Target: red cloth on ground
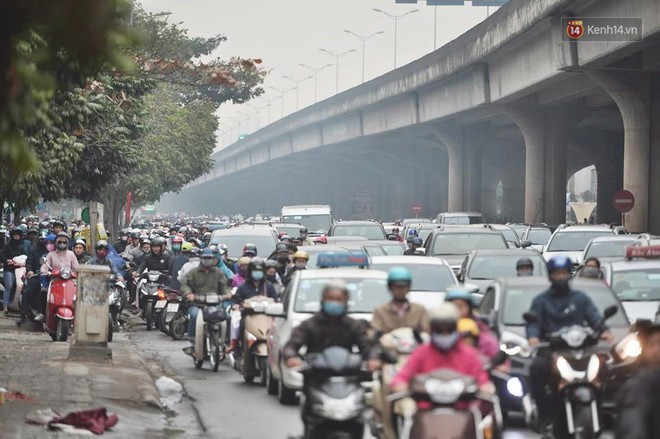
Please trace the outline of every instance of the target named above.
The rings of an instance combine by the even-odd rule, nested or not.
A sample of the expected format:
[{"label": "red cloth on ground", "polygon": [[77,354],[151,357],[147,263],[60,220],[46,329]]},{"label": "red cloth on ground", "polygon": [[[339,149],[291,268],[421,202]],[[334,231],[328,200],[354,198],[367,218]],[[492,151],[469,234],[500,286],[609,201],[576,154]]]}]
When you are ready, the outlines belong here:
[{"label": "red cloth on ground", "polygon": [[96,434],[101,434],[107,429],[109,429],[116,425],[118,421],[117,415],[108,415],[105,408],[98,408],[89,410],[69,413],[64,417],[51,420],[50,424],[64,424],[71,425],[78,428],[84,428]]}]

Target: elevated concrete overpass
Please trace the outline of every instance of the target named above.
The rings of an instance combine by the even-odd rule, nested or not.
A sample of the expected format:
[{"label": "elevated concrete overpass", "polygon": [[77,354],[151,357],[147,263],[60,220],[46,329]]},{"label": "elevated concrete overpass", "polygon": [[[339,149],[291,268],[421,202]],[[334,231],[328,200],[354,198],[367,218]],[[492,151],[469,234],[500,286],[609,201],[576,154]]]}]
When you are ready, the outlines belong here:
[{"label": "elevated concrete overpass", "polygon": [[[180,195],[164,197],[163,206],[186,212],[278,212],[280,205],[296,203],[331,203],[338,217],[363,216],[390,218],[411,216],[410,203],[421,202],[424,216],[433,216],[443,210],[479,210],[488,216],[500,215],[518,221],[560,223],[564,217],[567,178],[574,172],[594,163],[598,176],[598,220],[608,222],[620,220],[611,203],[613,192],[624,187],[635,194],[637,204],[625,219],[629,230],[660,232],[660,126],[660,2],[656,0],[512,0],[486,20],[435,52],[375,79],[285,117],[216,153],[214,171],[188,186]],[[564,42],[561,17],[643,17],[642,41]]]}]

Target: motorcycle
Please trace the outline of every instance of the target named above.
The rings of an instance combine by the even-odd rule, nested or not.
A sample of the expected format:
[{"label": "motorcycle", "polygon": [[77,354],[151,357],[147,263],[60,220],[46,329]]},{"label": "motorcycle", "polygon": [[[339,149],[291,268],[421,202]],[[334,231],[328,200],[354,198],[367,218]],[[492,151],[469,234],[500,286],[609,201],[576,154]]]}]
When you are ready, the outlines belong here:
[{"label": "motorcycle", "polygon": [[197,314],[195,325],[196,332],[192,356],[196,368],[201,369],[205,360],[209,360],[212,371],[217,372],[219,365],[225,358],[225,338],[227,330],[226,321],[226,313],[221,304],[220,297],[216,294],[209,294],[200,297],[204,300],[195,299],[195,306],[199,306],[200,310]]},{"label": "motorcycle", "polygon": [[[401,439],[424,439],[432,437],[477,439],[478,438],[501,438],[502,424],[501,413],[497,396],[488,394],[480,391],[474,378],[459,373],[450,369],[439,369],[429,373],[417,375],[411,381],[410,388],[405,391],[392,394],[386,399],[393,402],[412,397],[415,401],[427,404],[428,408],[419,408],[415,414],[408,435],[401,435]],[[481,411],[475,403],[480,401],[493,406],[484,417]]]},{"label": "motorcycle", "polygon": [[[167,282],[168,275],[157,271],[148,271],[141,275],[137,290],[139,291],[140,297],[140,308],[142,309],[147,331],[151,331],[156,321],[156,302],[159,301],[159,286]],[[167,301],[162,301],[163,308],[166,302]]]},{"label": "motorcycle", "polygon": [[181,300],[179,303],[178,309],[172,318],[169,324],[169,332],[171,337],[175,340],[182,340],[184,339],[188,329],[189,316],[188,315],[188,309],[191,304],[187,301]]},{"label": "motorcycle", "polygon": [[303,407],[304,439],[328,439],[332,438],[361,439],[364,434],[365,389],[362,387],[360,378],[361,374],[362,357],[342,347],[332,346],[320,353],[306,354],[305,363],[299,370],[303,375],[305,400]]},{"label": "motorcycle", "polygon": [[14,291],[12,293],[8,306],[9,310],[17,312],[20,311],[20,305],[21,297],[26,281],[26,267],[27,255],[21,255],[13,258],[15,279]]},{"label": "motorcycle", "polygon": [[[601,421],[601,392],[606,372],[608,357],[603,362],[603,357],[608,356],[608,352],[596,347],[604,331],[578,325],[573,325],[550,334],[547,341],[536,346],[535,353],[540,348],[549,348],[553,354],[554,370],[559,376],[557,392],[561,400],[561,405],[565,410],[561,426],[555,425],[555,432],[559,427],[572,437],[578,439],[598,438],[604,427]],[[599,326],[602,328],[605,321],[617,313],[616,305],[604,309],[604,317]],[[529,312],[522,315],[527,322],[540,322],[539,315]]]},{"label": "motorcycle", "polygon": [[69,269],[65,268],[61,270],[54,270],[50,272],[51,280],[48,287],[46,314],[44,326],[46,330],[54,341],[59,341],[66,342],[74,321],[77,286],[75,281],[77,274]]},{"label": "motorcycle", "polygon": [[[374,384],[373,407],[379,418],[370,423],[372,435],[376,437],[398,437],[405,432],[410,430],[412,419],[416,410],[416,405],[412,398],[405,398],[392,403],[386,401],[391,381],[396,374],[405,364],[410,356],[418,346],[428,341],[428,334],[419,334],[411,328],[399,328],[379,337],[379,344],[383,350],[383,365],[377,376],[377,380]],[[385,421],[389,425],[384,425]]]},{"label": "motorcycle", "polygon": [[162,297],[167,302],[159,315],[158,327],[165,335],[170,335],[170,324],[180,307],[181,297],[178,291],[162,285],[159,289],[159,299]]},{"label": "motorcycle", "polygon": [[128,301],[128,295],[125,284],[124,282],[118,280],[116,275],[112,274],[110,278],[109,299],[109,309],[111,321],[113,326],[113,330],[118,331],[120,326],[119,321],[119,316],[125,308]]},{"label": "motorcycle", "polygon": [[[265,314],[266,307],[275,300],[265,296],[255,296],[244,301],[243,305],[244,323],[244,330],[240,348],[242,352],[241,356],[237,358],[232,352],[230,355],[230,362],[233,368],[243,374],[244,381],[249,384],[253,382],[255,377],[260,377],[260,382],[262,386],[266,386],[266,381],[268,357],[268,347],[267,342],[271,327],[272,319]],[[236,319],[232,318],[232,324],[236,324]]]}]

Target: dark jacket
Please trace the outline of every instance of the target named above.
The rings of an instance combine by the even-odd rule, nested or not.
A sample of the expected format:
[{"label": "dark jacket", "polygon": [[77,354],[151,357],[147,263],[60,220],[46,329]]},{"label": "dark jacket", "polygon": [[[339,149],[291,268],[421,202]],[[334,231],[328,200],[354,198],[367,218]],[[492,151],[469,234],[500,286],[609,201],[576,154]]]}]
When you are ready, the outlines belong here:
[{"label": "dark jacket", "polygon": [[319,312],[293,330],[291,337],[284,347],[283,352],[285,360],[299,355],[298,351],[303,346],[307,346],[307,353],[318,353],[331,346],[339,346],[349,350],[355,345],[365,357],[369,354],[370,346],[366,330],[368,325],[345,315],[337,319],[327,316],[324,312]]},{"label": "dark jacket", "polygon": [[81,265],[89,263],[93,258],[90,254],[86,253],[83,253],[83,254],[79,256],[77,254],[76,257],[77,259],[79,264]]},{"label": "dark jacket", "polygon": [[535,298],[532,302],[530,311],[536,313],[540,318],[540,322],[536,323],[527,323],[527,338],[535,337],[541,339],[546,338],[549,334],[570,326],[577,325],[587,325],[596,331],[598,325],[602,320],[602,316],[591,299],[587,295],[580,291],[570,290],[565,294],[557,294],[551,288]]},{"label": "dark jacket", "polygon": [[178,274],[182,267],[189,261],[189,257],[183,254],[180,254],[170,259],[170,264],[168,269],[171,279],[169,286],[170,288],[178,290],[180,288],[180,284],[178,280]]},{"label": "dark jacket", "polygon": [[641,439],[660,438],[660,418],[658,409],[660,405],[660,366],[655,368],[643,370],[629,380],[621,392],[619,399],[616,434],[616,439]]},{"label": "dark jacket", "polygon": [[152,253],[148,253],[141,262],[137,271],[138,273],[142,273],[146,270],[149,271],[153,271],[168,272],[171,256],[163,253],[156,255]]},{"label": "dark jacket", "polygon": [[128,241],[122,241],[120,238],[114,245],[115,248],[118,253],[122,253],[126,250],[128,243]]},{"label": "dark jacket", "polygon": [[287,286],[290,282],[292,277],[296,271],[299,271],[307,269],[305,268],[298,268],[294,266],[293,268],[288,271],[288,272],[282,280],[283,285]]},{"label": "dark jacket", "polygon": [[[3,264],[8,260],[12,259],[17,256],[24,255],[28,255],[31,251],[30,245],[27,240],[17,241],[12,239],[4,247],[3,246],[1,260]],[[4,270],[8,272],[14,272],[16,267],[10,266],[5,264]]]},{"label": "dark jacket", "polygon": [[120,272],[117,268],[115,263],[110,259],[106,257],[104,261],[100,262],[97,257],[91,258],[90,256],[90,258],[85,264],[89,265],[93,265],[106,266],[110,268],[112,274],[116,276],[122,276]]},{"label": "dark jacket", "polygon": [[214,266],[206,268],[200,264],[185,275],[180,284],[180,290],[183,295],[190,293],[197,295],[205,295],[208,293],[216,293],[222,295],[226,294],[227,284],[227,279],[223,272],[218,268]]},{"label": "dark jacket", "polygon": [[39,273],[41,266],[41,258],[47,254],[48,252],[44,243],[39,243],[30,253],[26,261],[26,272],[30,272]]},{"label": "dark jacket", "polygon": [[277,294],[272,284],[266,280],[262,280],[256,288],[252,281],[248,280],[238,288],[235,294],[232,299],[235,303],[241,304],[245,300],[255,296],[264,295],[273,299],[277,299]]}]

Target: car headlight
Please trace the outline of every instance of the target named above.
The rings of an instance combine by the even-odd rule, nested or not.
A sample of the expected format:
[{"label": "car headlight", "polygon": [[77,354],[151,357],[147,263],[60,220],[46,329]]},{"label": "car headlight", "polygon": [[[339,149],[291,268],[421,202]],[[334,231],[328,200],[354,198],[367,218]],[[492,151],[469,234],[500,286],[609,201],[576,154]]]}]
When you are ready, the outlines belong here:
[{"label": "car headlight", "polygon": [[636,358],[641,354],[642,348],[638,338],[637,333],[631,333],[625,337],[616,345],[615,350],[617,354],[621,359]]},{"label": "car headlight", "polygon": [[[563,356],[559,356],[556,361],[556,366],[562,379],[569,383],[574,381],[578,379],[584,379],[587,374],[585,371],[578,371],[574,370],[570,364]],[[590,362],[591,365],[591,359]]]},{"label": "car headlight", "polygon": [[518,398],[522,398],[524,394],[524,389],[521,380],[517,377],[512,377],[507,380],[507,391],[513,396]]}]

